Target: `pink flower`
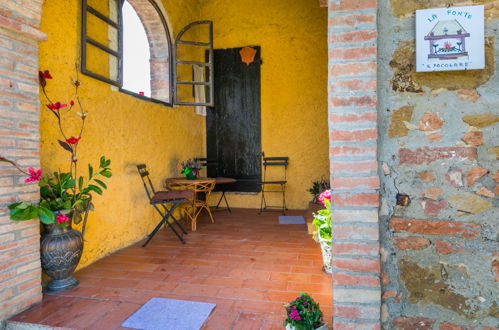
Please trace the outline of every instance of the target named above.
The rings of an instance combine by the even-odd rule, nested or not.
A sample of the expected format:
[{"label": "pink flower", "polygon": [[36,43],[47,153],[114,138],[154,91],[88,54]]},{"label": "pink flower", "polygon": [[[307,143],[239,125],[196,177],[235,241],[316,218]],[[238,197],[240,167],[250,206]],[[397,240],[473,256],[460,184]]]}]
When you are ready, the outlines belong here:
[{"label": "pink flower", "polygon": [[294,310],[291,310],[290,314],[290,318],[296,320],[301,320],[301,316],[300,318],[299,313],[296,309],[292,309]]},{"label": "pink flower", "polygon": [[73,100],[71,100],[70,103],[71,106],[75,106],[73,105],[75,104]]},{"label": "pink flower", "polygon": [[451,43],[449,42],[445,42],[444,45],[445,48],[448,49],[452,48]]},{"label": "pink flower", "polygon": [[69,221],[69,217],[67,215],[63,214],[58,214],[56,217],[56,221],[58,224],[62,224],[67,222]]},{"label": "pink flower", "polygon": [[30,177],[24,180],[26,181],[23,182],[27,183],[32,182],[39,181],[41,180],[42,170],[43,169],[40,169],[36,171],[32,168],[30,168],[28,169],[30,176]]},{"label": "pink flower", "polygon": [[325,200],[327,200],[331,201],[331,191],[330,189],[325,191],[320,194],[318,199],[324,206],[325,204]]}]

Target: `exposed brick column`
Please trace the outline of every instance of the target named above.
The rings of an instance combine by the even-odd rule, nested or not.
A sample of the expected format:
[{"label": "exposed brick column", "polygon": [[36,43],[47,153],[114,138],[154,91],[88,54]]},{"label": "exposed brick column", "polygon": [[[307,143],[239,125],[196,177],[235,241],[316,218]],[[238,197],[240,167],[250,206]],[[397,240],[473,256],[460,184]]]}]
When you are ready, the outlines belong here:
[{"label": "exposed brick column", "polygon": [[381,301],[378,208],[379,200],[379,183],[377,157],[377,75],[376,71],[377,51],[376,0],[329,0],[328,5],[329,18],[328,35],[329,61],[329,118],[331,181],[334,202],[332,208],[333,236],[333,329],[380,329],[380,313]]},{"label": "exposed brick column", "polygon": [[[40,138],[39,129],[38,61],[38,42],[46,37],[38,30],[41,12],[42,0],[21,1],[9,0],[0,2],[0,154],[14,160],[24,167],[39,167],[39,142]],[[22,177],[10,166],[0,165],[0,328],[1,321],[41,300],[41,271],[39,249],[39,221],[14,222],[10,220],[6,205],[19,200],[39,201],[39,192],[37,184],[25,184]]]}]

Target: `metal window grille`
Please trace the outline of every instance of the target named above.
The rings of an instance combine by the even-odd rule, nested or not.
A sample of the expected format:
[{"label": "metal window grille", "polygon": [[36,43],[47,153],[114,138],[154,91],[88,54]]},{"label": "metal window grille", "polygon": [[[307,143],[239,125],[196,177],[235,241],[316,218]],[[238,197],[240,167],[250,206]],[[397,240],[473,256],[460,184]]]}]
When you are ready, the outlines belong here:
[{"label": "metal window grille", "polygon": [[[182,29],[176,38],[174,48],[174,103],[177,105],[204,106],[214,106],[214,94],[213,83],[214,79],[213,66],[213,21],[197,21],[191,23]],[[179,85],[205,86],[207,99],[193,102],[184,101],[180,100],[179,93]],[[207,48],[206,49],[207,56],[204,62],[193,60],[179,59],[179,54],[178,50],[180,45],[187,45]],[[194,66],[200,66],[206,68],[207,73],[203,81],[196,80],[193,75],[192,80],[180,80],[179,78],[178,71],[179,65],[192,65],[194,71]],[[208,29],[208,42],[200,42],[189,40],[183,40],[182,38],[187,31],[194,27],[200,25],[206,25]]]},{"label": "metal window grille", "polygon": [[[81,67],[82,73],[120,88],[122,84],[122,58],[123,54],[122,19],[122,14],[121,9],[124,0],[110,0],[109,4],[115,3],[117,8],[113,8],[109,5],[110,10],[115,9],[115,13],[116,19],[113,20],[110,15],[106,15],[89,5],[87,0],[82,0],[82,18],[81,41]],[[115,68],[113,68],[116,78],[111,77],[111,67],[109,67],[109,73],[107,77],[100,73],[95,72],[89,69],[87,63],[89,51],[89,45],[91,45],[103,52],[114,58]],[[92,15],[108,25],[109,29],[116,29],[115,40],[110,40],[108,45],[106,45],[89,36],[88,15]],[[113,49],[108,46],[112,43],[116,43],[118,49]],[[112,61],[109,61],[109,65],[111,66]]]}]

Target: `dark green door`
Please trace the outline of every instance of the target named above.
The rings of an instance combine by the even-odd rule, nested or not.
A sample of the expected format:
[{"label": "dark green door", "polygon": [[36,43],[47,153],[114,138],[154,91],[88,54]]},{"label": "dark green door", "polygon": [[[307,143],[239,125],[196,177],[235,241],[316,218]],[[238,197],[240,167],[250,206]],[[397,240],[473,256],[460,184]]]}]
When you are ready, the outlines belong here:
[{"label": "dark green door", "polygon": [[257,50],[253,63],[248,65],[241,60],[240,48],[214,50],[214,95],[215,107],[207,109],[206,123],[207,127],[207,157],[218,161],[217,173],[208,173],[213,175],[236,178],[238,182],[226,188],[231,191],[252,192],[260,191],[259,181],[261,176],[261,130],[260,107],[260,47],[251,47]]}]

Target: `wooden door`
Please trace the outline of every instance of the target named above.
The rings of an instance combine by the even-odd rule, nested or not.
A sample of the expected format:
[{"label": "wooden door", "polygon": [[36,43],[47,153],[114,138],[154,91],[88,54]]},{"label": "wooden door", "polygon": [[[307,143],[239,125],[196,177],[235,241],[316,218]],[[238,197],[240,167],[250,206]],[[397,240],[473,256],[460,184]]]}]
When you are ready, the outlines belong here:
[{"label": "wooden door", "polygon": [[222,49],[214,50],[214,107],[208,108],[206,120],[207,134],[207,157],[218,161],[217,173],[208,173],[213,175],[236,178],[238,182],[227,189],[232,191],[251,192],[260,191],[259,181],[261,176],[261,130],[260,107],[260,47],[251,47],[257,50],[253,63],[247,64],[242,61],[240,53],[241,48]]}]

